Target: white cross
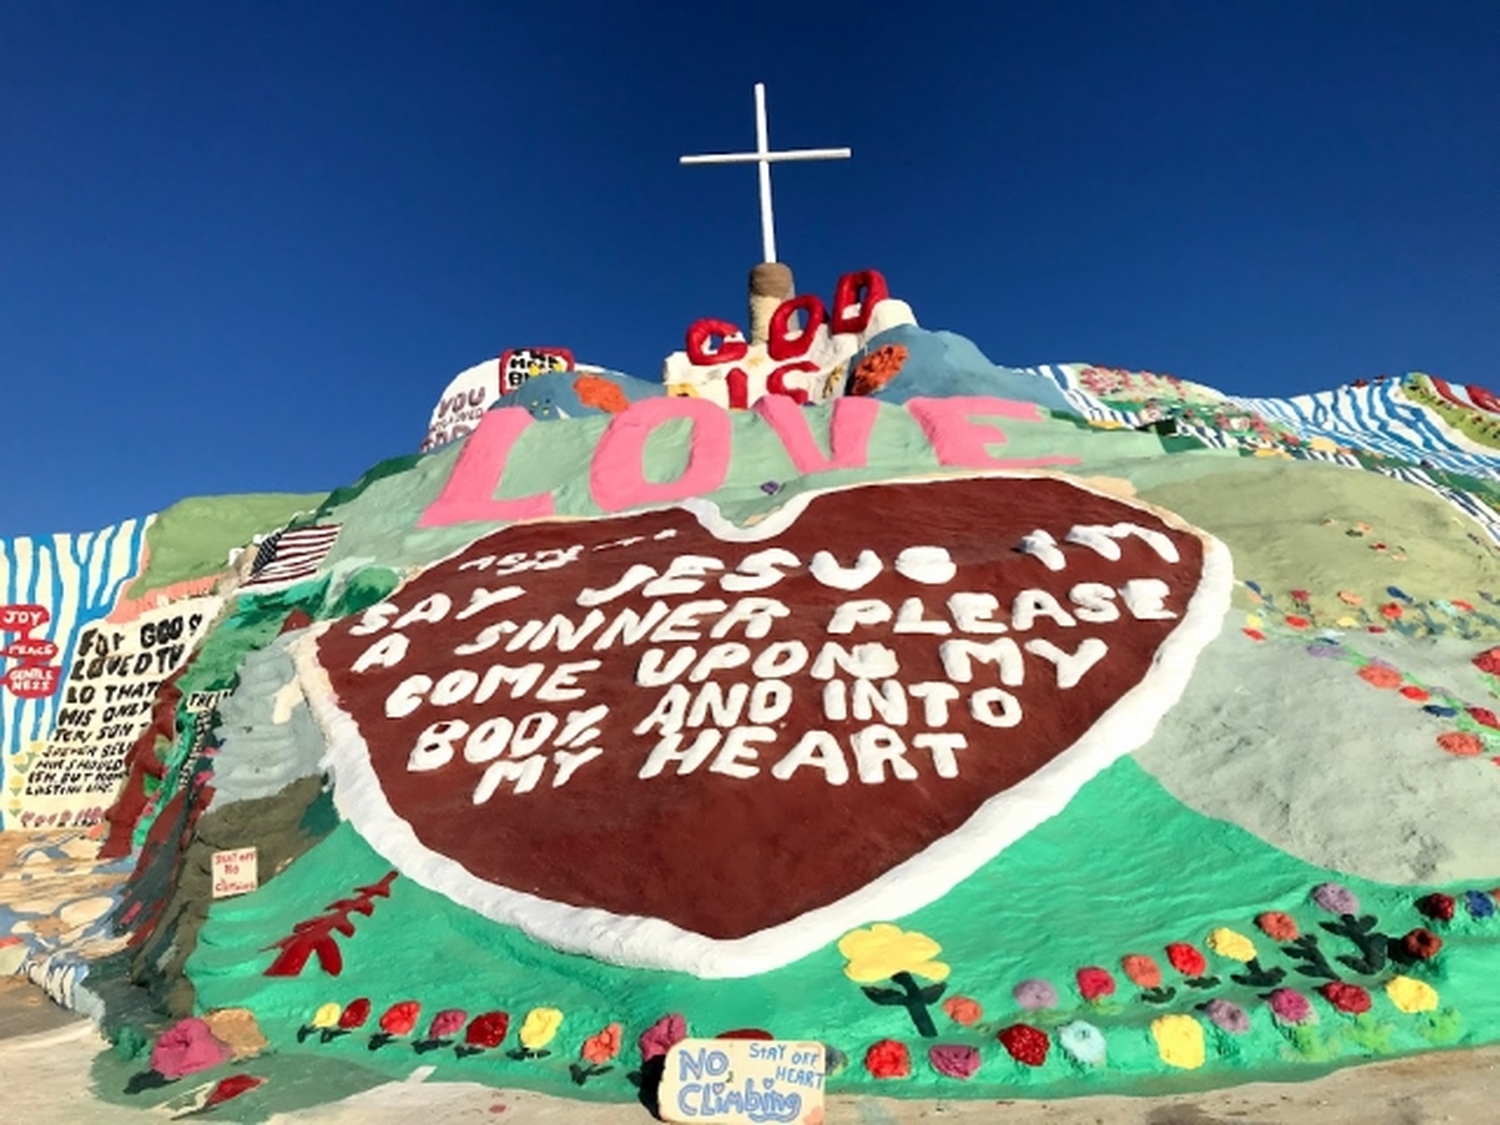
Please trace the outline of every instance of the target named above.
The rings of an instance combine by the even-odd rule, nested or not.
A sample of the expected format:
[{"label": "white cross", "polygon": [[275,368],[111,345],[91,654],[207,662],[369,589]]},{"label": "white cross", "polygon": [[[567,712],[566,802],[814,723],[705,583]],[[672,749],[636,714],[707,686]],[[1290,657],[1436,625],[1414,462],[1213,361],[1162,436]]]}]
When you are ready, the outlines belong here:
[{"label": "white cross", "polygon": [[851,157],[853,151],[849,148],[792,150],[780,152],[770,151],[769,146],[764,84],[758,82],[754,87],[756,109],[757,151],[749,153],[730,153],[681,156],[680,164],[719,164],[756,162],[759,166],[759,186],[764,262],[776,262],[775,240],[771,193],[770,166],[771,162],[842,159]]}]

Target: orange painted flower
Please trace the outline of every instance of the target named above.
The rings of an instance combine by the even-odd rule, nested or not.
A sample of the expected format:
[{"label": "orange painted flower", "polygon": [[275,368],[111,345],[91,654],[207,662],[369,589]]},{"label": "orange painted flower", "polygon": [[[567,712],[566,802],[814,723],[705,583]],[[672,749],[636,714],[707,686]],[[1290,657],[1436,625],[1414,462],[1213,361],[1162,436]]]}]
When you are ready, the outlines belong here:
[{"label": "orange painted flower", "polygon": [[1391,602],[1382,606],[1380,610],[1381,615],[1391,620],[1395,620],[1400,619],[1403,615],[1403,609],[1399,603]]},{"label": "orange painted flower", "polygon": [[629,405],[629,401],[619,386],[611,380],[599,376],[586,374],[577,377],[572,384],[581,404],[612,414],[623,412]]},{"label": "orange painted flower", "polygon": [[966,996],[954,995],[943,1001],[942,1006],[943,1011],[958,1024],[967,1027],[978,1023],[982,1017],[982,1008],[978,1002]]},{"label": "orange painted flower", "polygon": [[1286,913],[1277,911],[1268,911],[1256,916],[1256,925],[1271,939],[1278,942],[1294,941],[1299,935],[1299,929],[1294,919]]},{"label": "orange painted flower", "polygon": [[1287,625],[1295,629],[1302,630],[1306,629],[1311,626],[1311,622],[1308,618],[1298,615],[1287,615],[1284,619]]},{"label": "orange painted flower", "polygon": [[1346,604],[1352,606],[1358,606],[1362,604],[1363,598],[1358,594],[1352,591],[1344,590],[1338,591],[1338,597]]},{"label": "orange painted flower", "polygon": [[1484,749],[1483,741],[1477,736],[1471,733],[1455,731],[1451,731],[1437,736],[1436,741],[1440,748],[1447,752],[1456,756],[1476,756],[1482,753]]},{"label": "orange painted flower", "polygon": [[1122,971],[1133,983],[1144,989],[1152,989],[1160,987],[1162,980],[1160,968],[1151,956],[1141,954],[1128,954],[1121,958]]},{"label": "orange painted flower", "polygon": [[908,359],[908,349],[902,345],[896,344],[881,347],[866,355],[859,363],[854,371],[850,393],[856,395],[867,395],[879,390],[898,374]]},{"label": "orange painted flower", "polygon": [[582,1059],[594,1065],[603,1065],[617,1056],[621,1048],[623,1027],[619,1022],[613,1022],[594,1035],[585,1040],[581,1050]]},{"label": "orange painted flower", "polygon": [[1391,689],[1397,687],[1404,681],[1400,672],[1385,665],[1372,663],[1362,667],[1357,671],[1360,678],[1375,687],[1383,689]]}]

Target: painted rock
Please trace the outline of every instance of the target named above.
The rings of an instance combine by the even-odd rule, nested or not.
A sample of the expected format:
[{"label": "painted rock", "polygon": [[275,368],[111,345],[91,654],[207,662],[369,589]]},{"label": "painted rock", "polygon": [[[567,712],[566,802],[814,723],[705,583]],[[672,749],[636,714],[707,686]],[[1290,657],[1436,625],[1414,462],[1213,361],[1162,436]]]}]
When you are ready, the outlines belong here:
[{"label": "painted rock", "polygon": [[562,948],[617,962],[732,977],[763,971],[808,954],[854,926],[903,914],[939,896],[1063,805],[1098,770],[1143,743],[1184,688],[1199,650],[1218,632],[1232,581],[1227,549],[1173,517],[1046,475],[998,475],[866,485],[804,493],[752,527],[733,527],[702,502],[606,519],[514,525],[419,573],[385,602],[311,634],[298,657],[329,744],[340,808],[368,840],[408,876],[470,908]]}]

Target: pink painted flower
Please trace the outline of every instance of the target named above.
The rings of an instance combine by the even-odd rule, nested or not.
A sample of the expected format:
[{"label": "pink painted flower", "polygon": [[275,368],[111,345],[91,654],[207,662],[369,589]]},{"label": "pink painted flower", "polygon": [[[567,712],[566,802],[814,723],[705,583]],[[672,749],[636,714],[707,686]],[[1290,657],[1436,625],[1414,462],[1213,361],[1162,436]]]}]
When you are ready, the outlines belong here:
[{"label": "pink painted flower", "polygon": [[1305,996],[1291,989],[1278,987],[1269,994],[1268,1001],[1274,1016],[1282,1023],[1297,1025],[1308,1022],[1314,1018],[1312,1006]]},{"label": "pink painted flower", "polygon": [[981,1060],[978,1048],[966,1045],[934,1045],[928,1052],[929,1061],[935,1071],[944,1076],[967,1081],[977,1070]]},{"label": "pink painted flower", "polygon": [[463,1027],[467,1019],[467,1013],[460,1009],[447,1009],[439,1012],[435,1015],[429,1027],[428,1038],[433,1039],[442,1039],[454,1034]]},{"label": "pink painted flower", "polygon": [[639,1036],[638,1045],[643,1061],[648,1061],[667,1054],[671,1047],[687,1037],[685,1019],[681,1014],[673,1013],[662,1017]]}]

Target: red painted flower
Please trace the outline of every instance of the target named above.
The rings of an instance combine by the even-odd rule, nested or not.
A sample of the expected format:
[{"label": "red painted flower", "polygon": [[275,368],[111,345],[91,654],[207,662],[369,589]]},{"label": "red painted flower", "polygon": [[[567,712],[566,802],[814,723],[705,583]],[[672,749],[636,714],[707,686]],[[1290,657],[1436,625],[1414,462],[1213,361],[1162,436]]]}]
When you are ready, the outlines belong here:
[{"label": "red painted flower", "polygon": [[369,999],[361,997],[350,1002],[341,1013],[337,1024],[338,1028],[346,1031],[357,1029],[365,1023],[371,1013],[371,1003]]},{"label": "red painted flower", "polygon": [[1367,630],[1369,633],[1376,634],[1382,634],[1387,631],[1384,627],[1375,625],[1370,625]]},{"label": "red painted flower", "polygon": [[1451,599],[1450,604],[1462,611],[1471,613],[1475,611],[1473,604],[1461,599]]},{"label": "red painted flower", "polygon": [[1150,956],[1142,954],[1127,954],[1120,961],[1126,977],[1139,987],[1145,989],[1154,989],[1161,986],[1162,978],[1159,966]]},{"label": "red painted flower", "polygon": [[[1492,675],[1500,675],[1500,646],[1496,646],[1483,652],[1473,658],[1472,663],[1483,672]],[[1454,601],[1453,605],[1460,605]]]},{"label": "red painted flower", "polygon": [[1077,970],[1076,977],[1079,991],[1085,1001],[1093,1002],[1111,994],[1115,991],[1115,983],[1111,974],[1103,967],[1091,966]]},{"label": "red painted flower", "polygon": [[1360,668],[1357,674],[1368,683],[1375,687],[1383,689],[1390,689],[1398,686],[1404,681],[1400,672],[1386,665],[1371,663]]},{"label": "red painted flower", "polygon": [[889,1078],[903,1078],[909,1076],[911,1068],[909,1052],[903,1044],[895,1040],[885,1039],[874,1044],[867,1050],[864,1061],[866,1068],[873,1077],[882,1079]]},{"label": "red painted flower", "polygon": [[1050,1045],[1049,1037],[1044,1031],[1029,1025],[1017,1024],[1006,1028],[998,1034],[997,1038],[1015,1060],[1027,1066],[1036,1067],[1042,1066],[1046,1059]]},{"label": "red painted flower", "polygon": [[1468,707],[1468,713],[1472,719],[1484,726],[1493,729],[1500,730],[1500,720],[1491,709],[1479,707]]},{"label": "red painted flower", "polygon": [[1397,602],[1391,602],[1384,605],[1380,608],[1381,615],[1391,620],[1395,620],[1400,619],[1403,615],[1403,609]]},{"label": "red painted flower", "polygon": [[1411,930],[1402,938],[1402,946],[1406,953],[1415,959],[1428,960],[1436,956],[1442,947],[1443,941],[1439,936],[1426,928],[1419,927]]},{"label": "red painted flower", "polygon": [[508,1032],[509,1018],[506,1011],[490,1011],[475,1017],[470,1023],[465,1036],[465,1043],[470,1046],[481,1048],[493,1048],[499,1046],[504,1040]]},{"label": "red painted flower", "polygon": [[1310,592],[1304,589],[1293,589],[1290,592],[1292,598],[1297,602],[1306,603],[1310,601]]},{"label": "red painted flower", "polygon": [[1278,942],[1287,942],[1295,940],[1299,935],[1299,929],[1294,919],[1286,913],[1277,911],[1268,911],[1256,916],[1256,925],[1271,939]]},{"label": "red painted flower", "polygon": [[1440,921],[1451,921],[1455,913],[1455,900],[1452,896],[1440,893],[1432,893],[1421,898],[1417,901],[1416,905],[1420,913],[1429,918]]},{"label": "red painted flower", "polygon": [[1207,963],[1203,954],[1187,943],[1172,943],[1166,946],[1166,951],[1170,964],[1180,973],[1188,977],[1202,976],[1206,972]]},{"label": "red painted flower", "polygon": [[1468,732],[1450,731],[1437,736],[1436,741],[1440,748],[1453,755],[1465,757],[1476,756],[1484,751],[1484,743],[1478,736]]},{"label": "red painted flower", "polygon": [[1338,1011],[1350,1014],[1360,1014],[1370,1010],[1371,1000],[1369,993],[1359,985],[1343,982],[1333,982],[1320,987],[1319,992]]},{"label": "red painted flower", "polygon": [[393,1004],[381,1017],[379,1023],[381,1030],[392,1036],[397,1037],[409,1034],[415,1026],[421,1011],[421,1003],[412,999]]},{"label": "red painted flower", "polygon": [[1258,642],[1266,640],[1265,634],[1259,630],[1245,627],[1242,631],[1245,635]]},{"label": "red painted flower", "polygon": [[1424,703],[1430,699],[1430,693],[1424,689],[1413,685],[1408,685],[1400,688],[1400,694],[1404,697],[1415,702]]}]

